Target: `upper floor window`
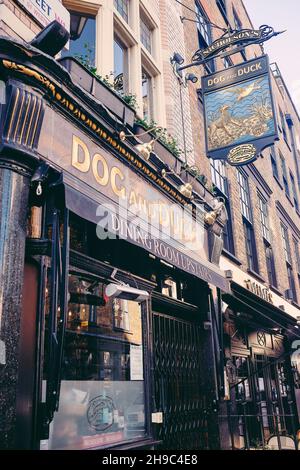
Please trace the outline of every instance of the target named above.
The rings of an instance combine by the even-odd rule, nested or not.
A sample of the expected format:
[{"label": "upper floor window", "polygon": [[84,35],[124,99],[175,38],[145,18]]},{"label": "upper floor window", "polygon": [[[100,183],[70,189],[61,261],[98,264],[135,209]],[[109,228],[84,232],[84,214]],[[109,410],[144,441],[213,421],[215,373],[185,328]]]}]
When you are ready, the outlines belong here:
[{"label": "upper floor window", "polygon": [[126,47],[116,35],[114,41],[114,79],[117,86],[118,91],[122,93],[126,93],[127,89],[128,73],[128,55]]},{"label": "upper floor window", "polygon": [[293,240],[294,248],[295,258],[297,270],[298,273],[300,273],[300,259],[299,244],[298,240],[296,240],[293,236]]},{"label": "upper floor window", "polygon": [[234,25],[234,29],[239,30],[243,29],[242,23],[235,9],[233,7],[233,15]]},{"label": "upper floor window", "polygon": [[238,180],[240,195],[240,199],[242,215],[250,222],[252,222],[252,213],[250,199],[250,195],[248,179],[246,175],[240,171],[238,170],[237,172],[238,176]]},{"label": "upper floor window", "polygon": [[114,5],[117,10],[126,22],[128,23],[129,19],[129,0],[114,0]]},{"label": "upper floor window", "polygon": [[279,112],[280,118],[281,128],[283,135],[284,138],[287,142],[287,136],[286,123],[284,115],[281,109],[279,107]]},{"label": "upper floor window", "polygon": [[152,78],[143,67],[142,69],[142,88],[143,110],[143,119],[148,122],[150,122],[152,115]]},{"label": "upper floor window", "polygon": [[264,243],[265,247],[266,262],[269,284],[274,287],[277,287],[277,279],[276,274],[274,257],[272,248],[267,242]]},{"label": "upper floor window", "polygon": [[226,24],[229,25],[229,22],[227,16],[226,0],[216,0],[216,3],[219,10]]},{"label": "upper floor window", "polygon": [[273,175],[277,180],[279,180],[279,176],[277,162],[276,155],[274,147],[272,150],[271,148],[270,155],[271,163]]},{"label": "upper floor window", "polygon": [[289,295],[289,299],[294,301],[297,302],[297,295],[296,290],[294,277],[292,267],[289,265],[287,265],[287,272],[289,284],[289,291],[290,291]]},{"label": "upper floor window", "polygon": [[227,222],[223,228],[223,235],[224,249],[234,254],[234,247],[233,232],[231,212],[229,196],[228,189],[228,184],[226,176],[225,167],[224,161],[220,160],[216,160],[210,159],[211,167],[211,171],[212,181],[215,186],[215,191],[217,195],[223,197],[228,216]]},{"label": "upper floor window", "polygon": [[299,213],[299,203],[298,196],[296,188],[295,180],[293,175],[290,171],[290,178],[292,190],[293,200],[295,208]]},{"label": "upper floor window", "polygon": [[231,67],[233,64],[233,63],[230,57],[225,57],[223,60],[224,67],[227,68]]},{"label": "upper floor window", "polygon": [[225,172],[225,164],[223,160],[218,160],[210,159],[212,181],[215,186],[226,196],[228,192],[227,187],[227,180]]},{"label": "upper floor window", "polygon": [[[198,21],[197,22],[198,39],[199,47],[203,49],[209,46],[212,42],[212,38],[211,25],[210,25],[206,14],[199,1],[196,0],[195,4],[195,8]],[[215,64],[213,59],[206,63],[207,70],[210,72],[215,72]]]},{"label": "upper floor window", "polygon": [[260,217],[262,232],[263,237],[266,241],[270,242],[271,241],[269,224],[268,207],[267,202],[259,192],[258,197],[259,205]]},{"label": "upper floor window", "polygon": [[94,16],[90,16],[83,13],[75,12],[70,12],[70,17],[71,31],[76,31],[76,34],[73,35],[73,39],[71,38],[69,42],[69,50],[64,49],[62,56],[70,55],[78,58],[83,64],[89,68],[91,67],[95,67],[95,55],[96,33],[96,20]]},{"label": "upper floor window", "polygon": [[291,251],[290,247],[288,231],[287,227],[281,222],[281,230],[283,242],[283,244],[285,255],[285,259],[291,266],[292,262]]},{"label": "upper floor window", "polygon": [[242,171],[238,170],[237,172],[238,176],[238,180],[240,196],[241,210],[243,218],[243,222],[245,239],[247,260],[249,269],[258,273],[259,269],[257,253],[256,246],[254,230],[252,222],[252,210],[250,200],[250,193],[248,179],[246,175]]},{"label": "upper floor window", "polygon": [[140,19],[140,35],[141,41],[144,46],[148,51],[150,54],[152,51],[152,30],[148,23],[147,22],[142,16]]},{"label": "upper floor window", "polygon": [[290,194],[288,182],[288,178],[286,166],[285,160],[282,154],[280,154],[281,167],[282,171],[283,183],[285,191],[286,196],[290,197]]}]

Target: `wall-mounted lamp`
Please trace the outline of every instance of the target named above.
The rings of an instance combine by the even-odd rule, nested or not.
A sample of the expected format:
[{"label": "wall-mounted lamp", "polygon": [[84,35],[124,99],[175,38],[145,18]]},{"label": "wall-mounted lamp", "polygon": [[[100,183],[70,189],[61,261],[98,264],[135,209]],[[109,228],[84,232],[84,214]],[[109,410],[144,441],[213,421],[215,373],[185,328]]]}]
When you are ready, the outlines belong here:
[{"label": "wall-mounted lamp", "polygon": [[184,63],[184,59],[179,53],[175,52],[174,52],[173,56],[170,59],[170,60],[172,64],[177,63],[175,64],[182,65]]},{"label": "wall-mounted lamp", "polygon": [[149,142],[145,143],[141,143],[134,146],[135,149],[141,154],[144,159],[148,161],[150,158],[152,151],[153,153],[153,148],[155,140],[154,139]]},{"label": "wall-mounted lamp", "polygon": [[70,18],[70,37],[73,41],[74,40],[78,39],[81,35],[88,20],[88,17],[84,16],[79,13],[71,13]]},{"label": "wall-mounted lamp", "polygon": [[191,183],[186,183],[182,185],[179,188],[180,193],[187,198],[192,199],[193,187]]},{"label": "wall-mounted lamp", "polygon": [[184,80],[185,86],[187,86],[187,82],[190,81],[195,84],[198,80],[198,78],[195,74],[191,73],[184,75]]}]

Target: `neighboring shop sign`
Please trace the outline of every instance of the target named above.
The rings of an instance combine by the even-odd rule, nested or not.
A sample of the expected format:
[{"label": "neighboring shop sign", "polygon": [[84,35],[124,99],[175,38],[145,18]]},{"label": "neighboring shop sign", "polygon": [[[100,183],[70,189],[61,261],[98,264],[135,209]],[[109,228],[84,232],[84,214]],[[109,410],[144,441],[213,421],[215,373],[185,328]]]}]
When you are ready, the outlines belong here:
[{"label": "neighboring shop sign", "polygon": [[68,11],[59,0],[17,0],[35,19],[38,22],[45,27],[54,20],[56,20],[64,26],[67,31],[70,31],[70,14]]},{"label": "neighboring shop sign", "polygon": [[202,80],[202,86],[205,121],[206,150],[208,158],[225,159],[232,165],[237,166],[247,164],[255,160],[264,148],[273,144],[278,137],[271,87],[269,61],[266,55],[261,57],[210,75],[204,76]]},{"label": "neighboring shop sign", "polygon": [[272,304],[273,304],[273,298],[272,293],[268,287],[262,286],[256,282],[249,279],[248,279],[244,281],[245,283],[246,288],[264,300]]}]

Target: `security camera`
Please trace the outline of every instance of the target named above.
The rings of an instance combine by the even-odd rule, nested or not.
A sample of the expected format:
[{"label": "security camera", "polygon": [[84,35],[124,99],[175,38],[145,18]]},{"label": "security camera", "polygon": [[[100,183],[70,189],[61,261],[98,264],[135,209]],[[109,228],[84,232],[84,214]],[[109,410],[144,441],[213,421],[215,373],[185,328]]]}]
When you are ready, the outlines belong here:
[{"label": "security camera", "polygon": [[107,285],[105,291],[105,295],[110,298],[121,298],[126,300],[137,301],[143,301],[149,298],[149,293],[146,291],[131,287],[127,285],[123,285],[111,283]]}]

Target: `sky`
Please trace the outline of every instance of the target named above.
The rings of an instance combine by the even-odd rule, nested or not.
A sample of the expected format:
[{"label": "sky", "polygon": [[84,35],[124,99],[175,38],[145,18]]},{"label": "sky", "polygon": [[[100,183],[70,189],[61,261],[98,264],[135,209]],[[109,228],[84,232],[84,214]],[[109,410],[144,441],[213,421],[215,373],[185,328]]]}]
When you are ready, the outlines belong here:
[{"label": "sky", "polygon": [[243,0],[246,8],[253,23],[256,29],[263,24],[267,24],[273,27],[275,31],[288,30],[283,34],[271,39],[265,43],[265,52],[269,55],[271,63],[276,61],[279,68],[299,113],[300,113],[300,0]]}]

